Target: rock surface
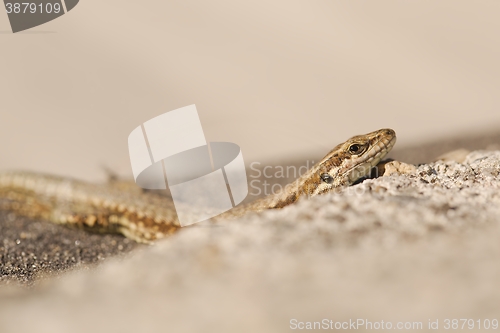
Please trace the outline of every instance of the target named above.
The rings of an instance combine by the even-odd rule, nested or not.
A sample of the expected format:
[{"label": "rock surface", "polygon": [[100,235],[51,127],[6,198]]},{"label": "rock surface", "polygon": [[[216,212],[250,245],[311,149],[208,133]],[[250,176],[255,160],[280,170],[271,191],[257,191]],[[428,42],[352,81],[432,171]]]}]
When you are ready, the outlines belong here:
[{"label": "rock surface", "polygon": [[150,247],[139,249],[128,258],[111,260],[93,270],[75,271],[57,279],[49,280],[31,289],[4,286],[0,290],[0,332],[90,332],[98,325],[103,332],[135,332],[272,332],[289,331],[295,324],[331,320],[331,324],[361,319],[375,323],[422,322],[422,331],[428,330],[428,322],[438,320],[441,331],[447,319],[500,319],[500,190],[500,151],[473,151],[461,163],[440,161],[419,166],[414,173],[400,175],[396,174],[365,181],[338,194],[314,197],[281,210],[249,215],[241,219],[215,225],[201,224],[182,229],[179,233]]}]

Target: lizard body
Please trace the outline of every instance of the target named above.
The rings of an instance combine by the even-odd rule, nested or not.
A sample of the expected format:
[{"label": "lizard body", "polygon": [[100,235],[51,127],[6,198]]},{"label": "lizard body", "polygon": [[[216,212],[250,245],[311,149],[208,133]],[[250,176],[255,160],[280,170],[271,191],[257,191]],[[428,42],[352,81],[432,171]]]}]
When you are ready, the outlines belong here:
[{"label": "lizard body", "polygon": [[[26,172],[7,172],[0,174],[0,208],[13,211],[18,214],[32,218],[41,218],[55,223],[83,228],[95,231],[120,233],[139,242],[148,242],[167,236],[180,228],[173,202],[153,193],[122,189],[104,184],[100,185],[59,177]],[[396,139],[395,131],[388,129],[382,129],[363,135],[355,136],[334,148],[319,162],[298,179],[287,186],[280,192],[255,201],[247,205],[241,205],[217,217],[218,219],[241,216],[251,212],[257,212],[267,209],[282,208],[302,198],[314,196],[332,191],[351,185],[358,180],[369,175],[372,168],[378,164],[394,146]]]}]

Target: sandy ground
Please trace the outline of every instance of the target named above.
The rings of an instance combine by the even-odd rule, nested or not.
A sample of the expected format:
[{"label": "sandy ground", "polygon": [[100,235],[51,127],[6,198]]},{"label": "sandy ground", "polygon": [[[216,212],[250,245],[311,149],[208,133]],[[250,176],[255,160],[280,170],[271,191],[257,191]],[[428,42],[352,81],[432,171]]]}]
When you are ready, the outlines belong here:
[{"label": "sandy ground", "polygon": [[[145,247],[118,235],[104,235],[92,234],[79,230],[71,229],[42,221],[33,221],[8,212],[0,212],[0,233],[2,240],[0,247],[0,280],[3,284],[18,283],[30,285],[41,279],[58,275],[74,268],[85,268],[115,256],[127,253],[133,249]],[[429,162],[446,152],[462,148],[471,149],[499,149],[500,135],[494,132],[481,136],[461,137],[438,141],[416,146],[396,148],[388,157],[414,164]],[[267,165],[274,166],[298,166],[307,165],[307,161],[315,160],[304,158],[293,161],[276,161],[272,163],[260,165],[260,170]],[[288,184],[294,177],[264,179],[269,183],[268,189],[274,184]],[[257,183],[261,190],[260,195],[252,189],[245,202],[250,202],[265,194],[262,183]],[[261,178],[252,178],[255,174],[252,169],[248,168],[249,181],[256,179],[265,180]]]},{"label": "sandy ground", "polygon": [[[130,250],[130,246],[117,250],[124,242],[110,236],[85,235],[69,230],[61,233],[49,225],[34,233],[40,222],[18,225],[27,234],[38,235],[39,243],[24,239],[18,246],[28,250],[45,246],[46,254],[57,242],[61,248],[53,271],[86,267],[80,262],[102,262],[93,269],[77,269],[54,278],[43,278],[30,288],[23,287],[35,274],[20,270],[11,270],[11,278],[25,283],[18,286],[10,282],[0,288],[0,331],[5,332],[86,332],[90,329],[109,332],[137,331],[216,332],[284,332],[308,323],[321,322],[325,329],[353,321],[360,324],[358,331],[372,331],[368,325],[411,325],[418,331],[434,331],[429,323],[436,323],[439,331],[446,331],[447,320],[467,318],[475,323],[470,331],[478,331],[477,320],[483,325],[498,321],[500,295],[496,287],[500,272],[499,222],[500,210],[500,151],[478,151],[470,154],[463,163],[445,162],[422,164],[414,174],[367,180],[339,194],[320,196],[283,209],[249,216],[217,226],[200,226],[182,229],[179,233],[152,246],[139,248],[124,256],[112,258],[107,256]],[[15,266],[27,268],[25,255],[5,257]],[[50,233],[51,241],[43,243],[45,233]],[[9,220],[8,214],[1,214],[3,224]],[[8,247],[15,247],[11,242],[3,240]],[[70,255],[79,262],[68,260]]]}]

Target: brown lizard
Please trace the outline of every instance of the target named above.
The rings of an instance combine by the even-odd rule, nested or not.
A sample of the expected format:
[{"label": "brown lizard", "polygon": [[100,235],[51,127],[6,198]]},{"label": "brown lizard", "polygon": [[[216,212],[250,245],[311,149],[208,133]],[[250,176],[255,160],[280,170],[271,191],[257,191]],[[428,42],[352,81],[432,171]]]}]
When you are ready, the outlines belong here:
[{"label": "brown lizard", "polygon": [[[139,242],[146,242],[165,237],[180,228],[173,202],[155,194],[134,190],[126,190],[105,184],[100,185],[59,177],[26,172],[7,172],[0,174],[0,209],[10,210],[27,217],[44,219],[60,224],[79,227],[95,231],[120,233]],[[219,219],[239,216],[268,209],[282,208],[302,198],[311,197],[336,190],[351,185],[360,179],[369,175],[371,171],[386,155],[396,143],[396,133],[391,129],[382,129],[366,134],[353,137],[333,149],[319,162],[298,179],[284,188],[281,192],[255,201],[247,205],[241,205],[217,217]]]}]

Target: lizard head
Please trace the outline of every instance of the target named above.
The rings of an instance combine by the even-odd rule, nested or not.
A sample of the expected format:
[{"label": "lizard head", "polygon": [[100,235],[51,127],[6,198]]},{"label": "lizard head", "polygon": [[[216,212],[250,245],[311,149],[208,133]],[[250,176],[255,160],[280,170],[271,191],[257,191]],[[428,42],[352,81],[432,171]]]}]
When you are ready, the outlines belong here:
[{"label": "lizard head", "polygon": [[271,208],[281,208],[296,201],[303,196],[309,197],[329,192],[339,188],[351,185],[363,177],[370,175],[372,168],[378,164],[387,154],[392,148],[396,141],[396,135],[394,130],[390,129],[382,129],[363,135],[354,136],[345,142],[337,146],[332,150],[318,163],[293,183],[289,184],[290,188],[277,196],[269,205]]},{"label": "lizard head", "polygon": [[363,135],[354,136],[345,142],[337,146],[332,150],[317,164],[308,172],[307,177],[301,179],[302,194],[312,196],[328,192],[334,189],[351,185],[359,179],[370,175],[371,169],[379,163],[393,147],[396,141],[396,135],[394,130],[390,129],[382,129]]}]

